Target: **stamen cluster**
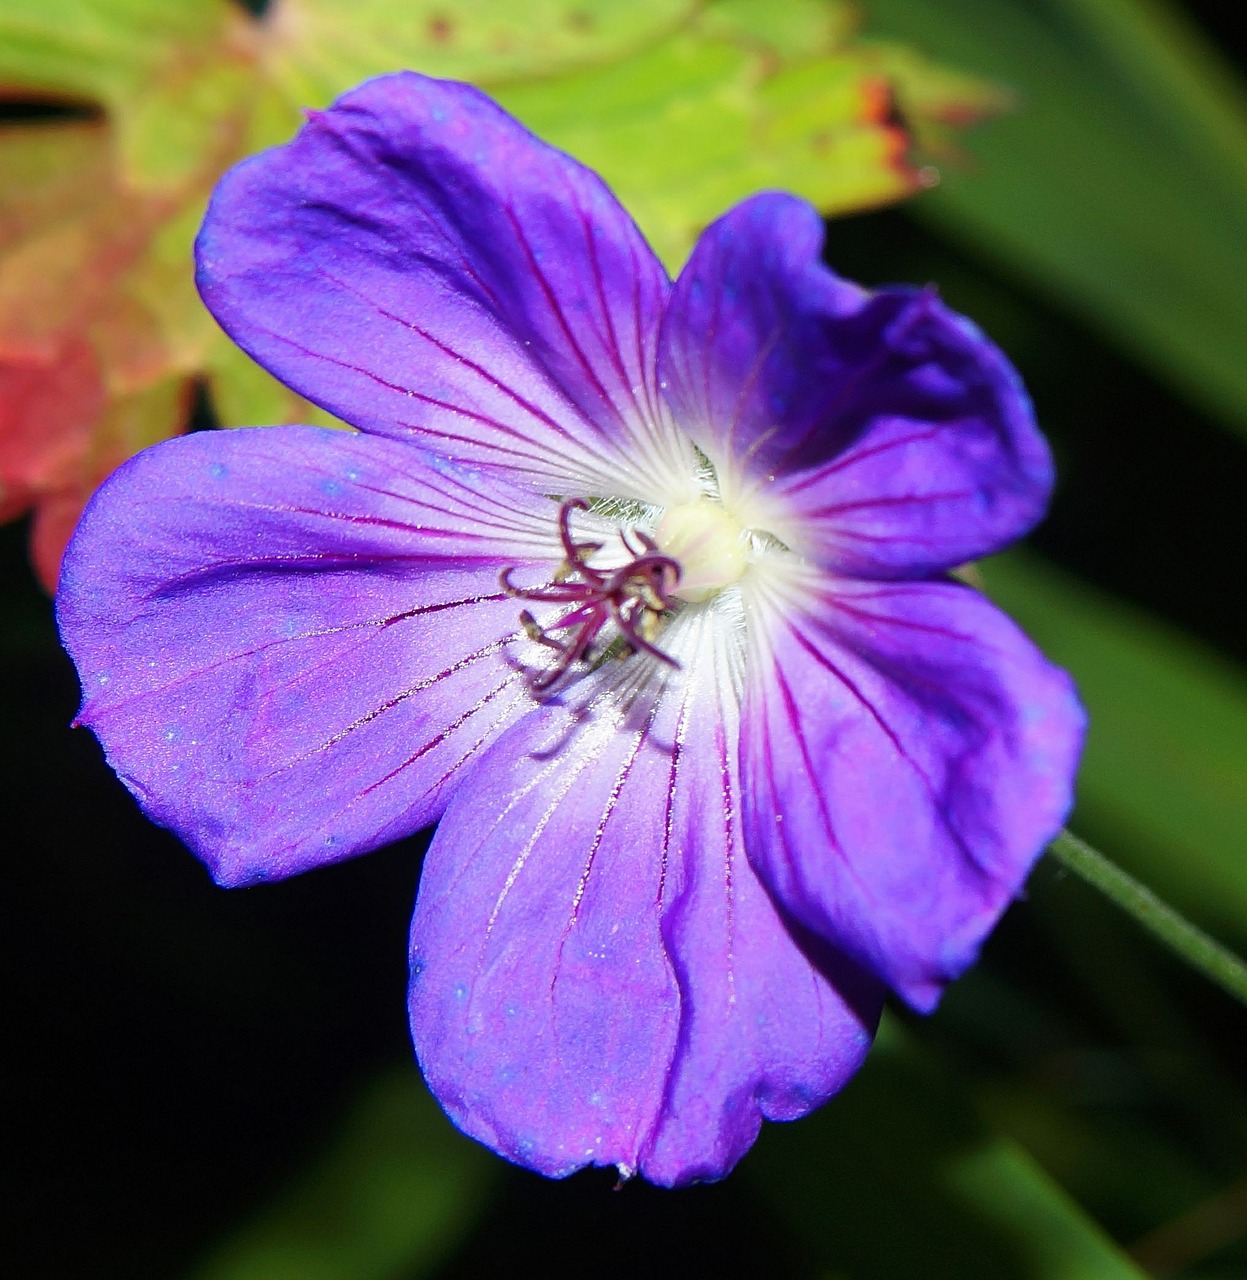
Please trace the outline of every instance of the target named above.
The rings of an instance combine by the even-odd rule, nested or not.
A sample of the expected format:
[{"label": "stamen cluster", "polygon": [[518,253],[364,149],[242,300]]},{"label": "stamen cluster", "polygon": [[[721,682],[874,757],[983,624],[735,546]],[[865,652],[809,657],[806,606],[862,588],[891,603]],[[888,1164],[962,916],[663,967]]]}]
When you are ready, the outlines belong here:
[{"label": "stamen cluster", "polygon": [[[510,595],[526,601],[573,606],[555,620],[542,626],[527,608],[520,613],[520,622],[530,640],[554,650],[558,656],[551,666],[527,673],[529,688],[536,693],[547,691],[560,681],[577,662],[591,660],[595,643],[607,623],[613,623],[631,651],[647,653],[672,667],[679,664],[652,642],[660,619],[676,604],[672,594],[680,582],[681,568],[677,561],[661,553],[658,543],[641,529],[619,535],[631,559],[613,570],[600,570],[588,563],[606,544],[595,541],[576,541],[569,526],[572,511],[589,509],[584,499],[564,500],[559,511],[559,532],[565,559],[550,584],[534,588],[517,587],[512,580],[512,567],[501,571],[500,584]],[[552,632],[566,632],[565,638],[557,638]]]}]

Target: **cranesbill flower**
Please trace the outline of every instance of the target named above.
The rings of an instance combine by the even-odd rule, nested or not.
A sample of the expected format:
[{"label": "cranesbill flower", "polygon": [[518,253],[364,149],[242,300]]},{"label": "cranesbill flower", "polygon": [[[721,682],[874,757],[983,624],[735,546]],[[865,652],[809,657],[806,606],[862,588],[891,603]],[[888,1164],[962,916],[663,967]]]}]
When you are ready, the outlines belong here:
[{"label": "cranesbill flower", "polygon": [[674,285],[600,179],[532,136],[474,88],[404,74],[367,83],[309,121],[293,142],[240,165],[219,186],[198,243],[200,290],[227,332],[291,387],[359,428],[358,434],[294,427],[200,434],[159,445],[126,464],[96,496],[72,543],[60,587],[60,624],[86,690],[81,716],[150,817],[178,832],[226,886],[272,879],[356,855],[436,821],[412,926],[410,1008],[416,1051],[430,1085],[458,1125],[512,1159],[553,1176],[602,1163],[667,1184],[723,1175],[750,1146],[763,1119],[793,1119],[825,1101],[863,1060],[886,986],[923,1011],[967,965],[1067,811],[1083,719],[1069,680],[951,569],[1003,546],[1035,524],[1051,490],[1051,461],[1015,372],[989,340],[925,289],[863,290],[825,269],[816,211],[782,193],[748,199],[707,230]]}]

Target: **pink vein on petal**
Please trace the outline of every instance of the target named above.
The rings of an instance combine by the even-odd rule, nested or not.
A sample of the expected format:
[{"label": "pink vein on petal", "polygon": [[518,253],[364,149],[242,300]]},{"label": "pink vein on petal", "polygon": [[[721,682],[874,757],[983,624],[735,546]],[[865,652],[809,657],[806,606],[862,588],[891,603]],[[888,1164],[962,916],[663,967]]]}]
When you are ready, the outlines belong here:
[{"label": "pink vein on petal", "polygon": [[793,482],[783,486],[786,494],[794,494],[814,484],[821,483],[829,476],[837,474],[868,459],[902,447],[931,440],[936,436],[938,429],[928,428],[910,435],[889,440],[845,454],[834,461],[809,471]]},{"label": "pink vein on petal", "polygon": [[[503,212],[510,222],[533,275],[546,299],[548,305],[584,373],[607,407],[622,424],[626,426],[622,413],[614,402],[575,336],[573,329],[567,319],[549,282],[540,269],[534,252],[525,235],[521,223],[509,205],[504,205]],[[587,420],[589,426],[599,435],[606,434],[596,422]]]},{"label": "pink vein on petal", "polygon": [[201,676],[207,675],[235,662],[262,654],[270,649],[303,640],[320,638],[368,628],[386,627],[421,615],[484,602],[497,602],[507,598],[503,593],[468,598],[418,607],[380,619],[372,619],[273,638],[251,648],[232,653],[205,666],[184,673],[156,688],[133,694],[108,706],[108,713],[112,714],[157,693],[165,693]]},{"label": "pink vein on petal", "polygon": [[[399,324],[421,337],[451,359],[476,374],[486,383],[510,399],[570,442],[579,446],[580,441],[559,422],[479,364],[414,322],[389,311],[373,300],[360,293],[347,283],[325,273],[321,273],[323,278],[351,293],[382,316]],[[488,418],[480,418],[517,439],[526,439],[525,433]],[[426,399],[410,389],[397,386],[393,388],[422,399]],[[479,416],[460,409],[467,416]],[[455,406],[443,405],[449,409]]]},{"label": "pink vein on petal", "polygon": [[735,810],[728,749],[723,727],[726,722],[721,690],[716,690],[719,713],[715,726],[715,742],[720,774],[724,847],[725,943],[729,1010],[736,1005],[735,944],[735,917],[736,913],[733,860],[734,856]]},{"label": "pink vein on petal", "polygon": [[[846,871],[866,900],[878,907],[877,897],[861,879],[838,838],[831,815],[827,808],[824,791],[817,781],[819,774],[810,755],[808,744],[799,727],[799,716],[791,687],[786,677],[777,665],[774,670],[774,677],[783,701],[786,715],[792,728],[793,739],[798,743],[806,776],[810,779],[810,784],[826,835],[829,847],[835,851]],[[769,728],[764,720],[763,728],[768,769],[771,777],[775,777],[772,741]],[[789,852],[793,865],[800,865],[798,861],[791,858],[790,832],[784,824],[778,823],[779,840]],[[795,637],[802,638],[794,631]]]},{"label": "pink vein on petal", "polygon": [[449,667],[423,679],[369,711],[300,756],[279,766],[269,777],[274,776],[335,746],[354,732],[368,725],[387,712],[404,703],[442,679],[458,674],[478,662],[501,651],[507,643],[507,639],[493,641],[488,645],[459,659]]},{"label": "pink vein on petal", "polygon": [[858,700],[891,743],[898,755],[909,767],[918,779],[952,840],[973,866],[988,879],[995,879],[990,870],[984,866],[975,852],[969,848],[944,811],[944,804],[928,774],[911,755],[899,736],[875,705],[851,678],[807,640],[798,630],[790,628],[791,633],[798,643],[816,662],[827,670]]},{"label": "pink vein on petal", "polygon": [[919,505],[943,501],[964,500],[975,496],[973,489],[927,493],[883,496],[849,502],[838,503],[802,511],[803,517],[841,515],[858,511]]},{"label": "pink vein on petal", "polygon": [[[401,763],[385,775],[369,784],[360,794],[362,798],[389,782],[420,760],[427,753],[449,739],[506,689],[517,685],[518,677],[509,677],[480,698],[450,724],[431,737]],[[452,769],[444,774],[436,785],[442,785],[458,765],[475,751],[494,728],[505,719],[506,713],[505,709],[486,732],[460,759]]]},{"label": "pink vein on petal", "polygon": [[[586,753],[563,780],[564,784],[548,805],[544,813],[534,826],[529,839],[513,864],[506,878],[488,918],[481,953],[483,958],[484,947],[488,941],[503,905],[523,870],[540,837],[588,764],[590,759]],[[555,756],[516,794],[490,827],[490,832],[495,831],[517,804],[534,790],[544,785],[551,774],[555,773],[565,763]]]},{"label": "pink vein on petal", "polygon": [[[562,957],[566,942],[579,918],[579,908],[591,876],[597,854],[609,826],[621,793],[631,774],[631,770],[647,738],[649,725],[637,732],[628,757],[621,765],[608,795],[604,812],[598,822],[577,883],[567,918],[558,943],[549,989],[552,998],[561,971]],[[651,711],[650,724],[654,717]]]}]

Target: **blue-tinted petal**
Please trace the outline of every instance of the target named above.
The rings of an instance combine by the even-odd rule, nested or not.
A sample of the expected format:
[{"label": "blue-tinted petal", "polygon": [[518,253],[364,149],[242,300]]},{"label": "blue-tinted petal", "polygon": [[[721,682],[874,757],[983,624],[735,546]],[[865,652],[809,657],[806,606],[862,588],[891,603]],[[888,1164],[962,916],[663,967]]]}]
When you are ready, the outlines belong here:
[{"label": "blue-tinted petal", "polygon": [[518,631],[518,606],[499,588],[499,567],[556,562],[552,502],[445,465],[433,466],[415,449],[377,438],[303,426],[189,435],[149,449],[118,470],[93,499],[67,553],[58,600],[58,622],[85,689],[80,720],[100,737],[110,762],[153,819],[180,834],[226,884],[277,877],[352,855],[409,833],[436,818],[454,784],[459,762],[529,708],[530,698],[504,655],[504,641]]},{"label": "blue-tinted petal", "polygon": [[696,683],[687,693],[676,732],[681,749],[667,820],[679,873],[670,877],[662,922],[663,941],[677,976],[681,999],[681,1033],[658,1120],[640,1166],[649,1179],[664,1184],[722,1177],[752,1145],[762,1120],[792,1120],[808,1113],[841,1088],[866,1056],[882,1004],[882,986],[839,952],[797,934],[783,918],[746,856],[739,763],[739,716],[736,697],[726,678],[726,654],[690,653],[684,665]]},{"label": "blue-tinted petal", "polygon": [[808,572],[785,590],[757,600],[742,738],[746,830],[751,860],[780,903],[810,928],[872,969],[919,1009],[930,1009],[947,981],[964,971],[1070,808],[1085,719],[1068,675],[1051,665],[1004,615],[967,586],[942,582],[908,584],[825,581]]},{"label": "blue-tinted petal", "polygon": [[717,466],[728,497],[748,495],[754,518],[795,549],[840,573],[871,577],[896,577],[944,570],[1004,546],[1032,527],[1045,508],[1052,481],[1051,459],[1016,373],[1001,352],[968,322],[946,309],[930,291],[896,288],[871,293],[837,278],[821,262],[822,226],[814,210],[792,196],[758,195],[732,210],[704,233],[674,290],[663,327],[659,360],[661,384],[677,418]]},{"label": "blue-tinted petal", "polygon": [[[477,763],[443,818],[426,861],[413,927],[411,1021],[418,1055],[431,1087],[460,1127],[519,1163],[558,1177],[586,1164],[614,1164],[665,1185],[724,1175],[751,1144],[764,1117],[790,1119],[813,1108],[840,1086],[865,1054],[879,1007],[879,988],[841,957],[807,958],[779,917],[744,856],[739,821],[735,696],[724,676],[723,640],[688,616],[663,636],[681,656],[683,674],[671,674],[655,710],[645,699],[623,714],[605,693],[587,707],[546,706],[507,734]],[[605,670],[588,679],[600,691],[615,675]]]},{"label": "blue-tinted petal", "polygon": [[447,456],[509,469],[549,492],[628,493],[653,499],[656,457],[686,449],[657,411],[654,365],[657,327],[670,283],[634,224],[597,176],[535,137],[475,88],[405,72],[368,82],[310,120],[291,143],[250,159],[225,176],[213,197],[197,247],[200,291],[223,326],[257,360],[310,399],[367,431],[415,440]]}]

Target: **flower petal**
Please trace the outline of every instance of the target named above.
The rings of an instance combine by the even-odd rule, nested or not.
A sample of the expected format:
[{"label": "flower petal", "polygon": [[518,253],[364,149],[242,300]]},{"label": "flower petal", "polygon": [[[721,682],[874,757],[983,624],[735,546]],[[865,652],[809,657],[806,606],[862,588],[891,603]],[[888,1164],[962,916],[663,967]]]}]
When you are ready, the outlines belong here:
[{"label": "flower petal", "polygon": [[751,858],[767,886],[798,920],[878,973],[919,1010],[934,1007],[943,985],[972,964],[982,940],[1020,889],[1032,864],[1067,815],[1085,718],[1068,675],[1048,663],[1012,622],[972,589],[950,582],[903,584],[819,581],[809,570],[788,592],[757,599],[742,741],[746,833]]},{"label": "flower petal", "polygon": [[676,732],[681,749],[666,823],[679,874],[669,877],[662,921],[663,940],[678,979],[681,1001],[680,1038],[657,1123],[642,1160],[642,1171],[653,1181],[666,1184],[721,1177],[748,1151],[763,1120],[784,1121],[804,1116],[840,1089],[861,1064],[868,1051],[882,1006],[882,986],[843,955],[809,937],[784,920],[745,855],[739,763],[739,713],[736,697],[720,674],[729,666],[725,654],[687,652],[683,665],[691,674]]},{"label": "flower petal", "polygon": [[666,1185],[723,1176],[752,1144],[763,1117],[786,1119],[806,1113],[838,1088],[862,1060],[879,1010],[879,988],[841,957],[814,964],[782,923],[743,855],[738,819],[734,693],[724,679],[726,664],[704,616],[663,633],[683,663],[650,711],[615,709],[607,686],[617,674],[604,668],[581,683],[600,695],[586,706],[546,706],[511,731],[477,762],[444,816],[426,860],[412,933],[412,1025],[417,1054],[431,1086],[458,1125],[515,1161],[556,1177],[587,1164],[613,1165]]},{"label": "flower petal", "polygon": [[225,177],[216,191],[197,245],[200,289],[211,311],[245,350],[296,390],[363,430],[410,439],[450,456],[512,470],[548,492],[609,493],[654,499],[654,471],[688,450],[659,411],[653,370],[657,327],[670,282],[634,224],[597,176],[535,137],[473,87],[404,72],[369,82],[315,114],[291,143],[246,161]]},{"label": "flower petal", "polygon": [[794,197],[770,193],[741,203],[705,232],[675,286],[660,338],[661,383],[674,414],[716,465],[729,502],[738,494],[758,505],[751,517],[803,554],[841,573],[881,578],[942,571],[1005,546],[1030,528],[1043,513],[1052,485],[1051,459],[1017,375],[1003,354],[966,320],[945,308],[931,291],[891,288],[871,293],[836,277],[821,263],[822,225],[814,209]]},{"label": "flower petal", "polygon": [[376,438],[305,426],[195,434],[156,446],[121,467],[92,500],[67,553],[57,605],[62,637],[77,666],[86,692],[80,717],[102,740],[109,761],[154,820],[175,830],[209,865],[219,882],[232,884],[277,877],[353,855],[414,831],[439,815],[461,761],[531,706],[531,698],[501,650],[518,628],[518,608],[499,587],[499,566],[557,563],[551,502],[424,459],[417,449]]}]

